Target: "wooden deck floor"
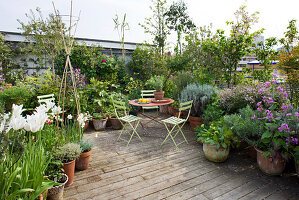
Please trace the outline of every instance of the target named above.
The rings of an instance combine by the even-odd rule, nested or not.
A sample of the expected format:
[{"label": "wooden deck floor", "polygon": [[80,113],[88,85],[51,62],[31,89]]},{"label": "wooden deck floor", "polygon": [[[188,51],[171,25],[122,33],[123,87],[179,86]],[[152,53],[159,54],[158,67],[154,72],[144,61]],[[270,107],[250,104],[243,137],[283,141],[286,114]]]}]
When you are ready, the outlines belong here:
[{"label": "wooden deck floor", "polygon": [[[253,158],[249,157],[247,151],[243,149],[233,150],[230,154],[230,158],[224,163],[214,163],[207,161],[204,157],[201,144],[195,141],[195,137],[187,125],[184,130],[189,142],[181,145],[177,151],[171,141],[167,141],[165,145],[161,146],[160,145],[166,135],[166,131],[162,126],[151,123],[147,129],[148,133],[145,133],[142,128],[138,129],[144,142],[140,142],[135,136],[128,148],[125,141],[116,141],[120,131],[109,129],[99,132],[90,131],[84,136],[94,143],[94,146],[89,169],[75,173],[74,183],[66,189],[64,193],[65,199],[79,200],[92,199],[104,200],[109,199],[154,199],[180,200],[187,199],[246,199],[250,200],[265,199],[275,199],[279,200],[288,199],[299,199],[299,179],[289,173],[281,177],[271,177],[263,175],[258,169],[256,162]],[[183,141],[182,137],[178,137],[177,141]],[[129,138],[126,133],[123,138]]]}]

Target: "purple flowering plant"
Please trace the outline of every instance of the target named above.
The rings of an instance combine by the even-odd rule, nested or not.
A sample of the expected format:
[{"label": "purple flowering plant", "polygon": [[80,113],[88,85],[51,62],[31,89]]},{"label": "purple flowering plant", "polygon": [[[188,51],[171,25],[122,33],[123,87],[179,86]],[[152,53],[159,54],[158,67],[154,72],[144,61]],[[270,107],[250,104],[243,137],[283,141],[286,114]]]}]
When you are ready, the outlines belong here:
[{"label": "purple flowering plant", "polygon": [[292,154],[294,149],[295,149],[294,145],[298,146],[299,122],[299,118],[298,109],[293,108],[293,106],[289,103],[282,103],[275,101],[275,95],[279,92],[287,98],[287,94],[282,87],[276,85],[275,79],[273,81],[265,83],[263,88],[260,89],[260,93],[264,90],[269,89],[272,91],[271,95],[263,97],[261,101],[256,104],[257,108],[254,115],[251,116],[251,120],[259,120],[263,121],[265,126],[266,130],[261,136],[260,140],[257,145],[260,150],[264,151],[264,156],[270,156],[274,157],[281,156],[286,159]]}]

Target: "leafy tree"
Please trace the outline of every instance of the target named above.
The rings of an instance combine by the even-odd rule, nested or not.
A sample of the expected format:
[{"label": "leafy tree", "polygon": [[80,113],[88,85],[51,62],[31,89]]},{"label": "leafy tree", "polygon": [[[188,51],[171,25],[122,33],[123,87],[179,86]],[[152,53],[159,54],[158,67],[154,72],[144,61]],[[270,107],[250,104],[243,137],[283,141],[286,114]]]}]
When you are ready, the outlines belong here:
[{"label": "leafy tree", "polygon": [[285,37],[281,39],[280,38],[280,43],[284,45],[284,49],[282,50],[280,54],[280,58],[279,67],[285,71],[287,76],[287,80],[286,81],[288,85],[290,90],[289,95],[290,93],[290,97],[289,97],[293,104],[294,104],[299,107],[299,53],[298,32],[296,25],[296,20],[290,20],[288,28],[287,26],[287,30],[285,33]]},{"label": "leafy tree", "polygon": [[278,42],[276,38],[275,37],[271,37],[266,39],[265,43],[261,42],[258,43],[257,46],[254,51],[258,60],[260,61],[262,66],[264,66],[264,70],[257,70],[253,72],[253,75],[254,79],[257,79],[265,82],[271,78],[272,66],[272,60],[273,62],[276,58],[277,60],[278,53],[274,48],[275,44],[276,46]]},{"label": "leafy tree", "polygon": [[139,24],[140,26],[144,28],[145,32],[151,34],[153,38],[153,42],[156,46],[160,56],[164,56],[165,46],[166,46],[167,36],[169,33],[169,31],[166,25],[166,15],[165,17],[166,9],[166,0],[151,0],[153,5],[154,6],[149,6],[153,13],[153,16],[149,18],[145,18],[145,20],[144,24]]},{"label": "leafy tree", "polygon": [[[54,63],[55,57],[62,51],[64,46],[59,23],[61,19],[53,14],[49,14],[48,18],[44,19],[40,8],[36,8],[36,13],[31,9],[29,14],[25,14],[29,21],[25,23],[19,20],[18,21],[21,25],[21,29],[26,36],[27,40],[32,43],[28,47],[32,53],[32,54],[37,56],[39,61],[41,65],[47,66],[47,62],[50,60],[52,68],[53,75],[55,75]],[[62,31],[65,33],[67,32],[63,23]]]},{"label": "leafy tree", "polygon": [[181,40],[182,33],[188,33],[196,27],[192,20],[190,18],[187,12],[187,7],[184,1],[181,0],[177,2],[173,2],[173,4],[172,4],[164,15],[168,18],[166,18],[166,23],[169,29],[177,32],[177,45],[175,49],[176,53],[182,53],[182,49]]}]

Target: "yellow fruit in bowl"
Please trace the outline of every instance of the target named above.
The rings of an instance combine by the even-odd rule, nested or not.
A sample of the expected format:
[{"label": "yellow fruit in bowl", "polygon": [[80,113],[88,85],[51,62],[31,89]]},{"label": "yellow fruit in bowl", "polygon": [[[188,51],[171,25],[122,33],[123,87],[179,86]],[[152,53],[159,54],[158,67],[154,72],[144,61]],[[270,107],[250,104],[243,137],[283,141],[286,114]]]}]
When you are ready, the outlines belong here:
[{"label": "yellow fruit in bowl", "polygon": [[142,99],[142,102],[145,103],[148,101],[146,99]]},{"label": "yellow fruit in bowl", "polygon": [[138,99],[139,102],[142,102],[143,99]]}]

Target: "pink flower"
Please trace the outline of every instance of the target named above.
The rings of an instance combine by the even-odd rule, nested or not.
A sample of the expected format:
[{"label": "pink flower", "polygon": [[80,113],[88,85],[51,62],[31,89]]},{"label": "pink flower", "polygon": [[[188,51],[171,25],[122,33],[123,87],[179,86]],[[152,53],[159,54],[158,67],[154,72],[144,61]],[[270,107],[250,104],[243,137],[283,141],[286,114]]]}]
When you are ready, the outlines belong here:
[{"label": "pink flower", "polygon": [[101,61],[106,63],[107,62],[106,59],[104,59]]},{"label": "pink flower", "polygon": [[299,113],[297,111],[295,114],[296,117],[299,117]]},{"label": "pink flower", "polygon": [[251,119],[255,119],[257,117],[255,115],[251,117]]},{"label": "pink flower", "polygon": [[288,94],[286,92],[284,93],[285,97],[288,97]]},{"label": "pink flower", "polygon": [[289,113],[287,114],[285,115],[287,116],[291,116],[293,114]]},{"label": "pink flower", "polygon": [[258,102],[257,105],[258,106],[260,106],[262,102]]}]

